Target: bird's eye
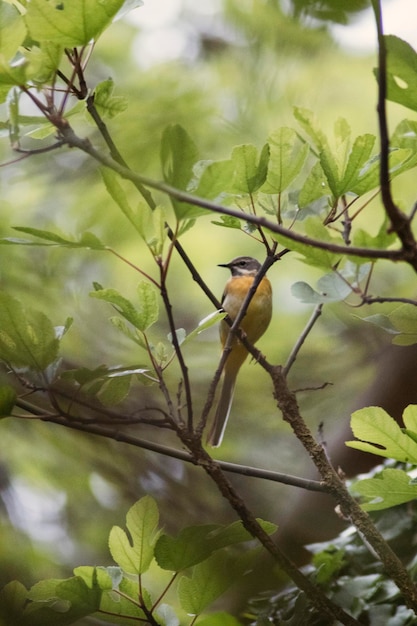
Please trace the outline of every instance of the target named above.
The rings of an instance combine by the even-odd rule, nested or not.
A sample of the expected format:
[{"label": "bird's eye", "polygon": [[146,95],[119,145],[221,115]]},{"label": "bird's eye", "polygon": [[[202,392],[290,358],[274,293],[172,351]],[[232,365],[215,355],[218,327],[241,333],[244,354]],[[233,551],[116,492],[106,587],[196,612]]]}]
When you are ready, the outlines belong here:
[{"label": "bird's eye", "polygon": [[239,264],[241,267],[245,267],[246,266],[246,262],[245,260],[241,260],[240,262],[239,260]]}]

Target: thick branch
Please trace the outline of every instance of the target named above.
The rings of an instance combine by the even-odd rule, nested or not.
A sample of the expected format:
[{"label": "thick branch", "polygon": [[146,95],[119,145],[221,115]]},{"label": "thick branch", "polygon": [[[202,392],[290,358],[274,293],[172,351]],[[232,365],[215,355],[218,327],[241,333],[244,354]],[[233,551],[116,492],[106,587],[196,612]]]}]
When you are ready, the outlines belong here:
[{"label": "thick branch", "polygon": [[356,527],[376,553],[384,566],[388,574],[396,584],[402,593],[406,604],[410,608],[417,612],[417,588],[410,578],[406,569],[376,528],[368,514],[362,510],[356,501],[349,493],[344,484],[330,463],[322,445],[318,444],[300,414],[295,395],[289,388],[281,367],[268,367],[274,386],[274,394],[285,421],[289,423],[294,433],[309,454],[331,494],[335,499],[343,514]]}]

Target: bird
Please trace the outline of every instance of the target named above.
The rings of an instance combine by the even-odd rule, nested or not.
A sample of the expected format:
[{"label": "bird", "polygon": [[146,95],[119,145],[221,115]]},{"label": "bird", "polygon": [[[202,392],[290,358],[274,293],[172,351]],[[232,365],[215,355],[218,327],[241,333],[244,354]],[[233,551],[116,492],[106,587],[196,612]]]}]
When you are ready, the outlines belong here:
[{"label": "bird", "polygon": [[[207,438],[207,444],[213,447],[217,447],[221,445],[224,433],[231,409],[237,375],[249,352],[238,338],[234,337],[231,344],[231,350],[225,362],[223,381],[220,395],[212,425]],[[218,265],[230,269],[231,275],[226,284],[221,302],[222,308],[232,320],[236,318],[257,274],[261,268],[260,262],[249,256],[240,256],[227,263]],[[272,315],[272,289],[270,281],[263,276],[251,300],[245,315],[239,325],[251,344],[255,344],[268,328]],[[230,330],[226,320],[221,320],[219,329],[222,348],[225,346]]]}]

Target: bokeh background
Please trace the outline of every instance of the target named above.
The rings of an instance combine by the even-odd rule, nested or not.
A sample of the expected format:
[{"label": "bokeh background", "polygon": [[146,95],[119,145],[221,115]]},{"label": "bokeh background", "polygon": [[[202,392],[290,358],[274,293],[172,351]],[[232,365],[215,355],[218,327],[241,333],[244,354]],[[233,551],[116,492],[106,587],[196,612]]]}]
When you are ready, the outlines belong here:
[{"label": "bokeh background", "polygon": [[[318,14],[316,2],[217,0],[199,4],[190,0],[145,0],[145,5],[111,27],[99,40],[86,75],[91,86],[112,76],[117,94],[129,98],[129,108],[109,123],[110,132],[128,164],[140,173],[160,180],[160,137],[167,124],[178,123],[185,127],[200,149],[201,159],[226,159],[235,145],[251,142],[261,148],[271,131],[281,126],[296,126],[291,109],[295,105],[313,109],[325,130],[330,132],[337,117],[346,117],[354,133],[376,133],[376,35],[368,2],[329,2],[330,13]],[[234,515],[202,472],[179,461],[40,422],[8,418],[0,423],[0,586],[15,578],[29,586],[44,577],[66,577],[79,564],[110,564],[106,538],[112,525],[123,525],[127,508],[147,492],[157,499],[166,531],[173,532],[188,524],[233,521]],[[1,288],[46,313],[57,326],[73,315],[75,323],[63,342],[63,357],[68,363],[90,367],[140,362],[144,357],[109,324],[110,308],[89,297],[93,280],[131,296],[140,277],[124,263],[102,252],[53,248],[0,246]],[[22,160],[17,158],[4,135],[0,145],[1,237],[13,236],[12,226],[32,226],[78,236],[87,230],[149,273],[157,272],[151,257],[104,189],[97,165],[81,153],[64,149]],[[357,319],[366,313],[344,305],[328,306],[298,358],[290,378],[294,389],[333,383],[319,391],[298,394],[305,419],[316,433],[321,422],[323,437],[334,445],[334,463],[352,465],[336,442],[339,433],[347,433],[349,414],[371,396],[377,401],[397,376],[403,384],[409,373],[398,368],[414,358],[411,350],[392,350],[389,337]],[[315,477],[311,464],[277,411],[267,375],[248,361],[240,374],[232,416],[219,458],[301,476]],[[299,545],[336,531],[340,526],[329,505],[322,505],[319,495],[312,505],[302,492],[274,483],[235,476],[231,479],[259,517],[279,523],[287,552],[300,559]],[[321,274],[290,253],[269,272],[274,289],[274,318],[259,346],[273,363],[284,363],[311,313],[311,306],[299,303],[291,294],[291,284],[302,279],[314,284]],[[242,253],[262,257],[262,248],[245,233],[213,225],[213,216],[205,216],[182,237],[182,244],[212,290],[220,295],[226,278],[225,270],[216,266]],[[175,317],[178,325],[190,331],[213,309],[174,254],[170,277]],[[201,408],[219,357],[217,329],[212,328],[187,345],[185,352],[195,392],[195,406]],[[415,1],[388,0],[383,5],[386,32],[417,42]],[[414,277],[409,269],[381,264],[375,273],[374,292],[384,295],[414,296]],[[413,172],[395,181],[394,194],[405,211],[415,202]],[[266,568],[252,580],[250,590],[279,584],[279,573]],[[95,128],[86,120],[77,121],[77,130],[105,150]],[[138,433],[177,446],[172,435],[142,427]],[[158,392],[136,386],[129,400],[131,407]],[[390,126],[410,114],[396,105],[389,104]],[[163,317],[152,332],[155,341],[166,341],[168,326]],[[378,228],[383,217],[377,200],[368,220],[370,229]],[[396,373],[383,377],[380,367],[397,362]],[[228,605],[244,606],[246,597],[228,596]],[[328,510],[330,530],[313,513]],[[299,506],[311,506],[311,516],[300,519]],[[158,201],[168,206],[168,199],[157,195]]]}]

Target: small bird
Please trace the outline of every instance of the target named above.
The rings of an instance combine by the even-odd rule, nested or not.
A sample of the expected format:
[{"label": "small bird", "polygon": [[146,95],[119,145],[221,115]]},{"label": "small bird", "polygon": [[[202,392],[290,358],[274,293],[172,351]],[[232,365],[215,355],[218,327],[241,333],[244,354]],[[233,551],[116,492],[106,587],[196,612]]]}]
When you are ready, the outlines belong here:
[{"label": "small bird", "polygon": [[[220,446],[231,408],[236,380],[238,372],[248,355],[247,348],[234,336],[231,346],[231,350],[225,362],[223,384],[213,423],[206,442],[213,447]],[[222,300],[222,309],[234,320],[238,314],[246,296],[253,283],[255,277],[262,265],[255,259],[247,256],[240,256],[225,264],[221,264],[218,266],[230,268],[231,276],[226,284]],[[240,328],[244,331],[249,342],[253,344],[264,334],[270,322],[272,315],[272,286],[265,276],[261,281],[240,324]],[[223,319],[220,324],[220,336],[222,347],[224,347],[230,330],[229,326]]]}]

